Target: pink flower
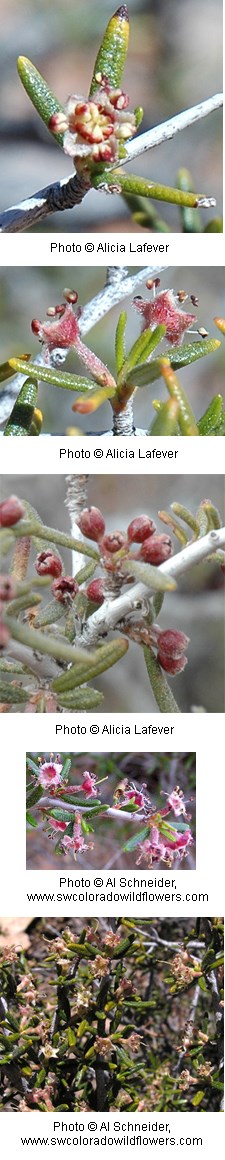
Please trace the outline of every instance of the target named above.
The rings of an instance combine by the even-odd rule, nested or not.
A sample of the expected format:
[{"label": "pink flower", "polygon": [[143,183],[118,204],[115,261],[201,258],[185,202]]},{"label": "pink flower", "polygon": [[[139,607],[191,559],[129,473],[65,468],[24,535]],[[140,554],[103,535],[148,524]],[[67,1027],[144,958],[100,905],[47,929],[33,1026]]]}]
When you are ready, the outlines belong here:
[{"label": "pink flower", "polygon": [[154,328],[158,325],[164,324],[166,328],[165,336],[172,345],[181,342],[185,331],[188,330],[192,323],[196,321],[196,315],[187,313],[178,308],[175,295],[172,289],[164,291],[162,291],[151,301],[146,301],[137,295],[134,299],[134,304],[143,316],[143,330],[149,327]]},{"label": "pink flower", "polygon": [[176,817],[182,814],[186,817],[186,805],[182,791],[177,788],[175,788],[170,795],[166,795],[168,798],[168,804],[173,811]]},{"label": "pink flower", "polygon": [[83,792],[88,797],[92,797],[97,795],[97,791],[95,781],[96,781],[95,776],[89,773],[88,771],[84,771],[82,784],[77,788]]},{"label": "pink flower", "polygon": [[153,826],[151,830],[151,835],[146,839],[144,843],[140,844],[140,853],[136,864],[139,865],[142,861],[146,862],[149,869],[156,862],[160,860],[164,861],[171,868],[175,856],[181,860],[185,855],[187,847],[194,841],[189,828],[183,833],[179,833],[173,830],[173,837],[175,840],[170,839],[161,834],[157,826]]},{"label": "pink flower", "polygon": [[[97,382],[102,386],[116,387],[115,380],[101,360],[82,342],[79,327],[79,321],[82,309],[76,306],[77,300],[78,296],[75,290],[64,289],[64,293],[65,303],[47,308],[47,313],[51,321],[42,322],[36,319],[32,319],[31,326],[32,331],[45,346],[45,363],[47,364],[49,358],[49,354],[57,347],[64,349],[76,349],[77,353],[81,360],[91,373]],[[76,305],[75,313],[73,307]]]},{"label": "pink flower", "polygon": [[53,828],[56,830],[65,831],[66,829],[66,823],[62,821],[60,821],[49,815],[48,820],[48,824]]},{"label": "pink flower", "polygon": [[131,801],[140,808],[144,807],[145,801],[144,796],[142,792],[135,789],[126,791],[123,803],[124,804],[131,800]]},{"label": "pink flower", "polygon": [[78,319],[80,315],[80,309],[78,307],[75,315],[73,311],[73,304],[69,303],[59,306],[49,308],[49,313],[51,310],[51,320],[43,323],[35,319],[32,320],[31,325],[33,333],[37,335],[39,341],[46,343],[49,351],[51,351],[56,347],[68,348],[76,345],[79,333]]},{"label": "pink flower", "polygon": [[87,846],[84,841],[84,837],[82,833],[81,826],[81,816],[76,812],[72,838],[66,833],[62,840],[62,845],[65,851],[72,849],[74,853],[74,857],[76,860],[76,853],[87,849]]},{"label": "pink flower", "polygon": [[56,761],[54,762],[45,762],[40,765],[38,776],[38,782],[42,785],[44,789],[55,788],[61,784],[61,772],[63,767],[61,763]]},{"label": "pink flower", "polygon": [[177,833],[176,842],[170,842],[168,839],[166,842],[167,847],[175,852],[180,852],[184,851],[188,845],[192,844],[193,840],[191,832],[188,827],[184,832]]}]

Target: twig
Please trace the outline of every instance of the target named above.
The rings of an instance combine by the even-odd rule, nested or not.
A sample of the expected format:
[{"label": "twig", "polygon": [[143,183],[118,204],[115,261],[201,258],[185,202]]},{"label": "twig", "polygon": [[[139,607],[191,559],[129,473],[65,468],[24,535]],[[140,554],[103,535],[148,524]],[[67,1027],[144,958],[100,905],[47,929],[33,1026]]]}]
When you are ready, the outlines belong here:
[{"label": "twig", "polygon": [[[144,599],[154,594],[145,584],[139,583],[132,586],[124,593],[113,601],[106,601],[89,619],[84,629],[83,642],[87,645],[93,644],[103,632],[112,630],[122,620],[141,607]],[[175,579],[206,558],[225,545],[225,527],[217,530],[212,530],[204,537],[190,544],[169,560],[160,565],[158,571]]]},{"label": "twig", "polygon": [[[137,138],[127,143],[126,148],[126,157],[123,161],[123,165],[144,152],[172,138],[179,132],[207,116],[207,115],[223,106],[223,94],[219,93],[202,102],[178,114],[174,117],[154,128],[142,134]],[[215,203],[214,199],[204,199],[200,204],[204,207]]]},{"label": "twig", "polygon": [[[79,812],[85,813],[90,812],[91,805],[76,805],[60,799],[47,797],[44,797],[38,800],[37,809],[47,808],[57,808],[64,809],[68,812],[76,813]],[[125,821],[130,821],[130,820],[138,822],[146,821],[146,814],[141,814],[135,811],[134,813],[120,809],[118,810],[112,807],[109,807],[98,815],[98,820],[107,817],[111,817]]]},{"label": "twig", "polygon": [[77,174],[71,174],[68,178],[64,178],[57,182],[38,191],[32,196],[6,210],[0,218],[0,232],[21,232],[41,222],[48,216],[57,211],[61,211],[72,208],[81,203],[90,186],[85,183]]},{"label": "twig", "polygon": [[[32,196],[4,211],[0,221],[0,232],[17,232],[32,227],[57,210],[62,211],[81,203],[89,188],[79,176],[74,174],[38,191]],[[179,132],[200,120],[223,105],[223,94],[215,94],[214,96],[181,113],[158,126],[141,135],[134,141],[129,142],[126,146],[126,156],[123,160],[123,165],[128,163],[133,158],[173,137]],[[202,198],[198,203],[203,209],[215,204],[215,200],[210,198]]]},{"label": "twig", "polygon": [[[71,533],[74,538],[83,542],[83,537],[76,519],[86,505],[87,500],[86,491],[87,493],[88,474],[78,475],[73,474],[66,477],[67,489],[65,503],[69,511],[71,523]],[[77,572],[86,564],[86,556],[74,551],[72,553],[72,575],[75,576]]]}]

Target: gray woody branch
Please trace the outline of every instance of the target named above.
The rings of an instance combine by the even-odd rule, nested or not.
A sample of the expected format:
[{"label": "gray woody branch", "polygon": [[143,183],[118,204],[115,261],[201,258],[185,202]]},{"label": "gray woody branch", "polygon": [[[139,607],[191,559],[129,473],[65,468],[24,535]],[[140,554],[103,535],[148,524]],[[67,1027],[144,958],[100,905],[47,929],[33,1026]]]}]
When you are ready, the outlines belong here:
[{"label": "gray woody branch", "polygon": [[[57,211],[62,211],[81,203],[88,190],[84,181],[75,173],[66,178],[38,191],[32,196],[4,211],[0,220],[0,232],[14,232],[23,231],[41,222],[48,216]],[[219,93],[174,117],[141,135],[134,141],[126,144],[126,156],[123,160],[123,166],[137,156],[167,140],[171,139],[179,132],[207,116],[222,106],[223,102],[223,95]],[[204,198],[199,203],[204,209],[216,204],[214,198]]]},{"label": "gray woody branch", "polygon": [[[141,608],[143,602],[155,594],[143,582],[131,586],[128,590],[113,601],[108,600],[90,617],[85,627],[83,638],[85,645],[92,645],[98,640],[102,633],[113,629],[126,617]],[[219,549],[225,547],[225,527],[220,529],[211,531],[205,536],[187,546],[169,560],[160,565],[157,571],[167,575],[176,580],[188,570],[202,561]]]}]

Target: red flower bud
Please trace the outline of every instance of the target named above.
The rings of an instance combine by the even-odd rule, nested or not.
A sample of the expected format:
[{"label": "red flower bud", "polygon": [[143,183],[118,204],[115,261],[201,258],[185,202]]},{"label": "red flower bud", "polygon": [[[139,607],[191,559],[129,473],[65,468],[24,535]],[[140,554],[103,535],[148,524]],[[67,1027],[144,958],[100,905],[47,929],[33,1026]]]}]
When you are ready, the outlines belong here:
[{"label": "red flower bud", "polygon": [[51,590],[54,596],[59,602],[64,603],[68,602],[68,598],[73,599],[79,590],[79,587],[76,581],[73,577],[64,576],[59,579],[54,580],[51,586]]},{"label": "red flower bud", "polygon": [[104,534],[105,528],[105,522],[101,512],[98,508],[94,506],[84,509],[77,520],[78,525],[83,535],[95,541],[100,540]]},{"label": "red flower bud", "polygon": [[96,578],[89,584],[86,590],[86,594],[90,600],[99,605],[103,603],[104,599],[104,581],[100,578]]},{"label": "red flower bud", "polygon": [[170,676],[176,676],[176,673],[182,673],[183,668],[185,668],[188,663],[188,657],[167,657],[166,653],[160,653],[159,651],[158,656],[159,664],[165,669],[165,673],[170,673]]},{"label": "red flower bud", "polygon": [[0,622],[0,650],[6,647],[10,638],[10,633],[7,626],[2,622]]},{"label": "red flower bud", "polygon": [[140,557],[145,561],[154,565],[159,565],[170,557],[172,553],[172,542],[169,536],[164,534],[158,535],[154,534],[144,540],[140,552]]},{"label": "red flower bud", "polygon": [[111,553],[115,553],[127,545],[127,540],[125,535],[119,531],[115,530],[115,531],[104,536],[102,540],[101,547],[102,551]]},{"label": "red flower bud", "polygon": [[148,516],[142,515],[132,520],[127,529],[127,534],[129,542],[141,543],[148,537],[150,537],[156,530],[156,526],[153,520],[150,520]]},{"label": "red flower bud", "polygon": [[171,675],[175,675],[180,672],[184,669],[187,663],[187,659],[184,655],[179,657],[175,658],[164,653],[158,652],[158,660],[162,668]]},{"label": "red flower bud", "polygon": [[0,526],[4,527],[8,527],[12,526],[18,522],[25,514],[25,509],[21,502],[17,498],[16,496],[12,495],[0,504]]},{"label": "red flower bud", "polygon": [[158,637],[158,646],[160,653],[174,659],[178,659],[188,646],[190,638],[180,631],[172,630],[167,630],[160,633]]},{"label": "red flower bud", "polygon": [[8,601],[12,599],[16,596],[16,586],[12,578],[0,574],[0,600],[3,602]]},{"label": "red flower bud", "polygon": [[62,571],[62,562],[60,556],[54,554],[50,549],[45,551],[40,552],[37,557],[35,563],[35,567],[38,575],[49,575],[55,578],[57,578],[61,575]]}]

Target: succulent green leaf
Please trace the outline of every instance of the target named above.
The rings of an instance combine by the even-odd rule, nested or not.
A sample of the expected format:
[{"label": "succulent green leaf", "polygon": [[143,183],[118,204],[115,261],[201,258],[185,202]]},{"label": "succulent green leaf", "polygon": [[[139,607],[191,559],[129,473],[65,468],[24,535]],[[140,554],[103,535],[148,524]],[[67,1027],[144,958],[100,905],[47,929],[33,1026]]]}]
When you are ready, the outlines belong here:
[{"label": "succulent green leaf", "polygon": [[125,852],[129,852],[135,849],[140,843],[141,842],[145,840],[149,834],[149,827],[147,826],[143,828],[130,839],[128,841],[123,848]]},{"label": "succulent green leaf", "polygon": [[2,703],[11,704],[16,703],[14,704],[26,703],[29,695],[27,691],[20,687],[13,684],[6,684],[0,680],[0,700]]},{"label": "succulent green leaf", "polygon": [[122,369],[126,359],[125,332],[126,325],[127,321],[127,315],[124,310],[120,315],[118,321],[116,331],[115,340],[115,344],[116,366],[117,375],[119,375]]},{"label": "succulent green leaf", "polygon": [[38,824],[38,822],[33,816],[30,812],[29,809],[26,813],[26,820],[29,825],[33,827],[31,828],[37,828]]},{"label": "succulent green leaf", "polygon": [[84,688],[63,693],[58,695],[59,704],[61,705],[70,711],[88,711],[97,709],[104,702],[104,695],[94,688]]},{"label": "succulent green leaf", "polygon": [[122,385],[125,382],[136,382],[136,366],[145,359],[149,358],[153,351],[164,336],[166,328],[162,325],[155,328],[153,331],[149,330],[145,330],[138,338],[133,345],[118,377],[118,386]]},{"label": "succulent green leaf", "polygon": [[198,428],[200,436],[208,436],[216,434],[223,434],[224,430],[220,430],[221,426],[225,426],[225,413],[223,410],[223,399],[221,395],[218,395],[213,398],[205,412],[198,423]]},{"label": "succulent green leaf", "polygon": [[88,655],[86,658],[83,652],[82,662],[73,664],[69,670],[53,680],[52,686],[55,692],[60,693],[71,690],[99,675],[115,664],[126,652],[128,647],[128,643],[125,638],[115,638],[115,639],[100,647],[96,650],[94,656]]},{"label": "succulent green leaf", "polygon": [[30,433],[30,429],[34,414],[35,408],[37,403],[38,387],[38,383],[29,378],[23,384],[12,410],[11,414],[4,430],[4,436],[28,436]]},{"label": "succulent green leaf", "polygon": [[175,346],[164,352],[164,356],[170,360],[171,367],[176,371],[187,365],[189,365],[201,358],[215,351],[221,344],[219,340],[215,339],[201,339],[196,342],[175,347]]},{"label": "succulent green leaf", "polygon": [[160,571],[159,568],[141,561],[127,559],[120,562],[120,566],[122,571],[132,575],[136,579],[144,584],[154,592],[161,592],[176,590],[176,581],[171,577]]},{"label": "succulent green leaf", "polygon": [[[81,376],[74,375],[52,368],[29,362],[29,372],[34,379],[43,381],[49,384],[73,391],[89,391],[91,386],[94,385],[93,380],[88,379]],[[27,362],[15,357],[9,360],[10,367],[13,367],[13,372],[27,373],[28,367]]]},{"label": "succulent green leaf", "polygon": [[43,795],[43,788],[40,784],[38,785],[34,785],[31,790],[30,789],[27,793],[27,801],[28,807],[33,806],[38,802]]},{"label": "succulent green leaf", "polygon": [[176,399],[170,398],[167,402],[162,405],[151,426],[149,434],[152,436],[176,436],[179,432],[178,422],[179,412],[179,405]]},{"label": "succulent green leaf", "polygon": [[129,20],[127,7],[124,3],[116,11],[110,19],[107,25],[97,56],[94,67],[90,90],[90,97],[95,92],[99,82],[96,78],[100,75],[106,75],[112,87],[117,88],[121,83],[125,63],[127,55],[129,40]]},{"label": "succulent green leaf", "polygon": [[[17,63],[18,72],[23,85],[29,97],[45,125],[49,128],[49,121],[53,114],[59,112],[63,112],[62,107],[58,100],[49,88],[42,76],[30,60],[27,57],[19,56]],[[63,148],[63,133],[54,133],[54,138]]]},{"label": "succulent green leaf", "polygon": [[[8,360],[2,364],[0,364],[0,383],[4,383],[2,384],[4,385],[5,380],[13,376],[14,372]],[[4,386],[3,387],[4,390]]]}]

